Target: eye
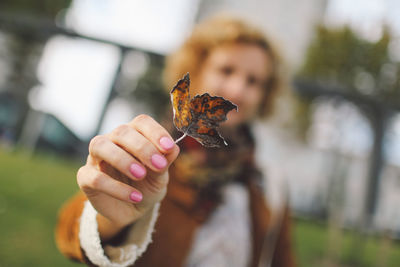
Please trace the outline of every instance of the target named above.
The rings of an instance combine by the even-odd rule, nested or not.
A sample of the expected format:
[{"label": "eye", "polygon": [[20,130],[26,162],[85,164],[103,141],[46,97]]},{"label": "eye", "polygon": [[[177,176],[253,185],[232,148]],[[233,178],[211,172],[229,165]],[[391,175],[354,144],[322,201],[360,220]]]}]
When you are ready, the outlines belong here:
[{"label": "eye", "polygon": [[233,68],[229,66],[224,66],[220,68],[220,71],[223,75],[228,76],[233,73]]},{"label": "eye", "polygon": [[251,76],[250,75],[247,79],[247,84],[250,85],[254,85],[258,82],[256,78],[257,77]]}]

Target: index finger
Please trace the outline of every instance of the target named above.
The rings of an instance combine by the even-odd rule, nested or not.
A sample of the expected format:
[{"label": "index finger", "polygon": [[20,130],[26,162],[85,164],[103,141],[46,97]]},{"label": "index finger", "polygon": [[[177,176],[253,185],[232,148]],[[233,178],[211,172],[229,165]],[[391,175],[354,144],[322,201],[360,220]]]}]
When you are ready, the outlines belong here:
[{"label": "index finger", "polygon": [[166,129],[163,127],[156,121],[151,117],[147,115],[143,114],[134,118],[128,125],[132,127],[145,137],[159,149],[159,151],[165,154],[169,153],[178,147],[173,140],[173,139]]}]

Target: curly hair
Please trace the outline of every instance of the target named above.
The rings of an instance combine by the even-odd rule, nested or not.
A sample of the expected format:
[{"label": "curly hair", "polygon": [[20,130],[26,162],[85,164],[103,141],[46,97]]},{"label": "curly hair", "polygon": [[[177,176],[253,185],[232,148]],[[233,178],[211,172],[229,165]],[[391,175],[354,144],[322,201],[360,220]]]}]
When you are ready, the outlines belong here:
[{"label": "curly hair", "polygon": [[173,53],[166,58],[166,65],[164,71],[164,83],[167,88],[171,88],[182,76],[188,72],[194,77],[198,74],[206,58],[215,47],[228,44],[253,44],[262,48],[269,57],[272,62],[272,72],[265,87],[265,92],[260,106],[259,117],[265,117],[270,114],[273,109],[274,100],[281,87],[281,79],[280,70],[281,61],[277,53],[269,41],[261,30],[237,18],[226,16],[218,16],[205,21],[197,25],[194,29],[191,34],[177,51]]}]

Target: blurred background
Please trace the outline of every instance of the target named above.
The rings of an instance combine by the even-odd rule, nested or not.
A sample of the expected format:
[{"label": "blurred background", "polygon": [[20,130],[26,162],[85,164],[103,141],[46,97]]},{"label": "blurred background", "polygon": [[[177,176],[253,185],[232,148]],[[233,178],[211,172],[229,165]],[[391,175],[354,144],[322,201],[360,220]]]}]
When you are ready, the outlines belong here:
[{"label": "blurred background", "polygon": [[142,112],[158,117],[170,99],[162,86],[161,76],[165,56],[179,46],[197,22],[220,12],[238,15],[260,26],[275,43],[285,60],[288,77],[287,90],[281,97],[274,118],[257,125],[257,133],[264,139],[259,153],[262,160],[285,170],[288,181],[294,226],[293,235],[299,266],[400,266],[400,2],[396,0],[282,0],[278,1],[200,0],[140,1],[112,0],[0,0],[0,266],[77,266],[60,255],[55,246],[53,234],[58,209],[62,203],[78,189],[75,179],[76,170],[86,159],[88,142],[94,135],[107,132]]}]

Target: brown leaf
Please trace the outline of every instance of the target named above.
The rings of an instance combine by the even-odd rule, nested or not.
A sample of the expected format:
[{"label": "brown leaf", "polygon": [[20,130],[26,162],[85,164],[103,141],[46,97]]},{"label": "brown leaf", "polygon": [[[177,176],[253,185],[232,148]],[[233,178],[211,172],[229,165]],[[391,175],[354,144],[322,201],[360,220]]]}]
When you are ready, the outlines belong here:
[{"label": "brown leaf", "polygon": [[217,96],[211,96],[207,93],[202,95],[198,95],[191,99],[189,94],[190,80],[189,74],[187,74],[180,80],[179,80],[170,93],[174,117],[173,119],[175,127],[185,134],[175,142],[179,142],[184,136],[188,135],[194,138],[204,146],[209,147],[219,147],[223,144],[228,145],[217,130],[219,124],[227,119],[226,114],[235,108],[237,112],[237,106],[224,98]]}]

